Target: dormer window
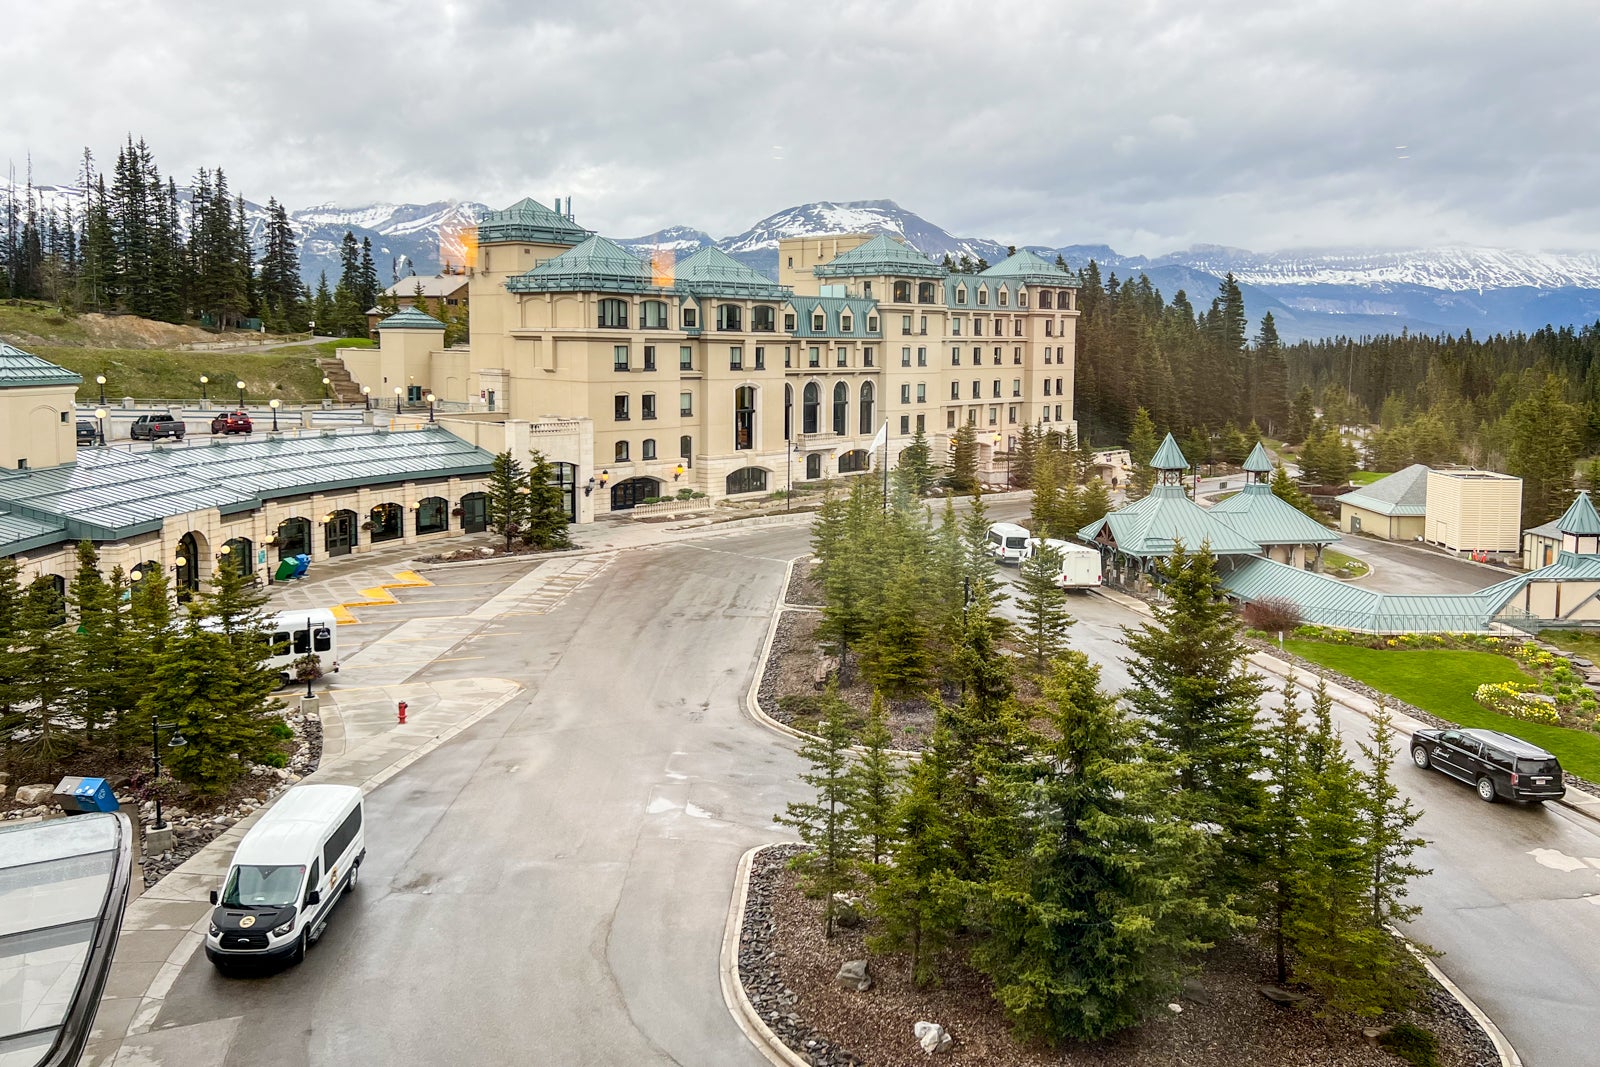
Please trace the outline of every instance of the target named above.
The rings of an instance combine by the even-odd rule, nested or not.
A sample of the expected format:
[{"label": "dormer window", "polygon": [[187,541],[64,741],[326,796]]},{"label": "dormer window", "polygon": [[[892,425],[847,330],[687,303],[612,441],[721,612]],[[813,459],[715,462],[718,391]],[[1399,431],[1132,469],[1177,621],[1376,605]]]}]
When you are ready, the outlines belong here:
[{"label": "dormer window", "polygon": [[877,316],[869,316],[867,323],[867,331],[870,333],[877,333],[879,329]]},{"label": "dormer window", "polygon": [[784,318],[784,328],[786,332],[794,332],[796,328],[796,315],[791,312],[786,312]]},{"label": "dormer window", "polygon": [[841,332],[848,333],[853,332],[853,318],[847,313],[843,313],[840,319],[840,328]]},{"label": "dormer window", "polygon": [[826,331],[826,317],[824,312],[818,311],[813,313],[812,318],[812,331],[815,333],[821,333]]},{"label": "dormer window", "polygon": [[1019,307],[1028,307],[1028,296],[1026,290],[1021,290],[1018,295],[1017,302]]},{"label": "dormer window", "polygon": [[698,329],[698,323],[697,308],[690,306],[685,306],[682,310],[681,316],[683,329]]},{"label": "dormer window", "polygon": [[967,302],[967,291],[964,286],[958,286],[955,295],[955,302],[959,305],[965,305]]},{"label": "dormer window", "polygon": [[988,305],[988,293],[986,288],[980,287],[977,292],[977,303],[980,305]]},{"label": "dormer window", "polygon": [[998,302],[999,306],[1008,306],[1009,300],[1009,295],[1008,290],[1001,288],[998,292]]}]

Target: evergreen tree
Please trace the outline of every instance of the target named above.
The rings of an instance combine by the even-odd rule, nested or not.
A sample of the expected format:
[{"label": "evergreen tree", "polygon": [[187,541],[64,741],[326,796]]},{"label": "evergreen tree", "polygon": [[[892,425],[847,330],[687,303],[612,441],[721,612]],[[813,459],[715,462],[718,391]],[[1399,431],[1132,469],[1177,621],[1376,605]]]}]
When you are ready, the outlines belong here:
[{"label": "evergreen tree", "polygon": [[329,290],[326,270],[320,272],[318,286],[311,304],[310,320],[319,324],[322,331],[326,334],[336,334],[335,309],[332,295]]},{"label": "evergreen tree", "polygon": [[1301,444],[1307,441],[1312,431],[1316,415],[1313,395],[1310,385],[1301,387],[1293,399],[1285,441],[1291,444]]},{"label": "evergreen tree", "polygon": [[952,439],[951,468],[944,483],[957,494],[965,495],[974,493],[978,491],[977,469],[978,447],[975,427],[971,423],[960,426]]},{"label": "evergreen tree", "polygon": [[925,691],[936,674],[932,653],[933,631],[925,592],[927,585],[921,554],[906,553],[891,564],[876,622],[862,638],[860,662],[863,673],[876,689],[898,698]]},{"label": "evergreen tree", "polygon": [[1260,862],[1257,878],[1262,896],[1257,909],[1262,934],[1274,956],[1278,984],[1289,981],[1289,924],[1298,899],[1298,862],[1303,859],[1302,840],[1307,785],[1305,767],[1307,736],[1298,705],[1299,684],[1291,673],[1282,690],[1280,709],[1264,739],[1266,797],[1259,826]]},{"label": "evergreen tree", "polygon": [[933,488],[937,479],[937,473],[931,459],[931,450],[922,428],[917,428],[911,443],[901,454],[894,470],[894,478],[898,490],[913,499],[920,499],[926,496]]},{"label": "evergreen tree", "polygon": [[1053,548],[1042,546],[1020,564],[1017,607],[1020,618],[1020,631],[1035,668],[1042,671],[1066,646],[1066,631],[1074,622],[1067,609],[1067,596],[1060,583],[1062,560],[1060,552]]},{"label": "evergreen tree", "polygon": [[[355,288],[356,300],[363,315],[367,309],[375,305],[378,293],[381,288],[372,255],[370,238],[363,237],[361,244],[361,251]],[[419,310],[428,311],[426,305],[419,305]]]},{"label": "evergreen tree", "polygon": [[1022,489],[1029,489],[1033,487],[1033,471],[1040,445],[1039,432],[1033,424],[1025,424],[1019,432],[1012,462],[1011,476],[1014,487]]},{"label": "evergreen tree", "polygon": [[77,624],[70,654],[78,679],[77,689],[81,696],[79,711],[83,718],[85,739],[93,744],[103,727],[110,727],[115,735],[121,733],[121,720],[133,703],[129,682],[131,651],[122,599],[127,585],[120,567],[114,569],[109,582],[101,575],[99,556],[92,542],[81,541],[77,550],[78,565],[69,593],[71,613]]},{"label": "evergreen tree", "polygon": [[[15,557],[0,555],[0,648],[11,649],[19,646],[19,636],[21,632],[24,594],[19,581],[19,570]],[[0,655],[0,735],[9,738],[9,723],[16,707],[23,700],[22,687],[24,683],[20,658],[12,655]]]},{"label": "evergreen tree", "polygon": [[1577,406],[1565,400],[1562,380],[1554,374],[1542,374],[1529,381],[1522,396],[1509,407],[1499,430],[1506,439],[1507,472],[1522,479],[1522,527],[1527,528],[1558,518],[1570,501],[1582,416]]},{"label": "evergreen tree", "polygon": [[1148,411],[1141,407],[1135,414],[1133,426],[1129,439],[1129,452],[1133,470],[1128,487],[1128,497],[1130,501],[1140,499],[1147,495],[1155,483],[1155,473],[1150,463],[1160,444],[1153,422]]},{"label": "evergreen tree", "polygon": [[1355,467],[1356,458],[1354,448],[1346,442],[1337,426],[1331,424],[1319,433],[1313,434],[1306,442],[1302,450],[1300,464],[1303,478],[1315,485],[1339,486],[1344,484]]},{"label": "evergreen tree", "polygon": [[989,929],[973,960],[994,982],[994,993],[1024,1034],[1053,1040],[1101,1038],[1136,1024],[1150,1008],[1172,996],[1205,944],[1201,932],[1228,919],[1200,902],[1210,848],[1202,833],[1174,810],[1169,768],[1144,750],[1137,723],[1099,688],[1099,671],[1077,652],[1059,658],[1045,688],[1045,707],[1054,738],[1046,743],[1025,807],[1035,815],[1026,846],[1010,854],[984,889],[984,920]]},{"label": "evergreen tree", "polygon": [[886,864],[897,837],[895,821],[896,806],[901,792],[903,775],[891,751],[892,742],[884,700],[881,693],[874,692],[867,725],[859,737],[856,754],[849,773],[849,818],[852,832],[859,845],[863,872],[876,885],[881,885],[886,875]]},{"label": "evergreen tree", "polygon": [[486,508],[488,525],[504,538],[504,548],[509,551],[515,538],[527,524],[530,492],[526,481],[528,472],[508,451],[496,454],[486,488]]},{"label": "evergreen tree", "polygon": [[[1358,744],[1369,768],[1360,772],[1362,788],[1359,794],[1363,821],[1369,912],[1367,921],[1381,933],[1409,922],[1420,913],[1420,907],[1407,902],[1408,883],[1431,872],[1413,862],[1413,854],[1427,843],[1413,832],[1420,815],[1409,798],[1401,797],[1389,774],[1399,754],[1392,716],[1381,700],[1371,722],[1371,743]],[[1409,1005],[1418,995],[1425,979],[1415,957],[1393,938],[1374,941],[1374,949],[1365,963],[1372,1004],[1388,1011]]]},{"label": "evergreen tree", "polygon": [[1262,784],[1254,777],[1262,762],[1262,739],[1256,723],[1257,706],[1265,685],[1248,668],[1249,649],[1242,642],[1235,617],[1224,599],[1215,559],[1206,545],[1193,552],[1180,544],[1156,568],[1165,599],[1152,608],[1153,621],[1128,634],[1129,670],[1135,684],[1128,694],[1129,702],[1145,716],[1157,746],[1176,768],[1176,778],[1192,817],[1220,827],[1222,854],[1215,886],[1224,892],[1243,886],[1254,846],[1254,826],[1263,802]]},{"label": "evergreen tree", "polygon": [[539,450],[533,450],[530,455],[527,486],[529,491],[525,496],[526,520],[520,532],[523,542],[543,550],[561,549],[572,546],[568,530],[569,515],[564,502],[562,488],[557,482],[555,468]]},{"label": "evergreen tree", "polygon": [[812,768],[800,778],[815,791],[813,800],[787,803],[785,815],[774,815],[774,822],[793,827],[808,850],[791,860],[791,867],[800,873],[802,889],[810,896],[823,898],[825,937],[834,936],[835,895],[851,889],[857,882],[856,854],[860,845],[851,818],[853,781],[850,772],[850,751],[851,735],[846,719],[847,705],[831,690],[825,701],[825,711],[816,734],[803,741],[798,753]]},{"label": "evergreen tree", "polygon": [[1270,484],[1273,494],[1319,522],[1326,522],[1309,495],[1302,490],[1296,481],[1289,476],[1285,467],[1281,463],[1276,465]]},{"label": "evergreen tree", "polygon": [[1255,390],[1256,402],[1251,414],[1254,420],[1265,425],[1267,433],[1273,436],[1286,432],[1289,422],[1288,372],[1283,349],[1270,310],[1262,318],[1254,349],[1256,371]]},{"label": "evergreen tree", "polygon": [[1039,450],[1033,463],[1030,478],[1033,490],[1029,521],[1030,530],[1038,537],[1061,537],[1069,534],[1065,527],[1070,520],[1063,516],[1063,492],[1060,485],[1058,452],[1046,448]]},{"label": "evergreen tree", "polygon": [[[1084,486],[1079,502],[1079,513],[1083,518],[1083,526],[1098,520],[1108,514],[1112,510],[1109,492],[1104,482],[1098,477],[1090,477]],[[1077,530],[1069,530],[1067,536],[1076,536]]]},{"label": "evergreen tree", "polygon": [[883,510],[876,486],[866,479],[855,479],[837,514],[835,530],[842,549],[833,553],[820,574],[824,595],[824,606],[817,634],[839,659],[841,678],[848,678],[852,666],[851,655],[871,634],[879,618],[877,599],[886,560],[881,541]]}]

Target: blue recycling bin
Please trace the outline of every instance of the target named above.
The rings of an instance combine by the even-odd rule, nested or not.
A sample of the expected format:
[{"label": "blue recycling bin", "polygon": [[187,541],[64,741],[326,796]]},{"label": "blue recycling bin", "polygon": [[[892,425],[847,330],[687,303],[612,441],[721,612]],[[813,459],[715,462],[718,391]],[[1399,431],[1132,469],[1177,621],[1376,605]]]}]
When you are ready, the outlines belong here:
[{"label": "blue recycling bin", "polygon": [[300,578],[304,576],[311,561],[309,554],[298,554],[293,557],[295,568],[293,577]]},{"label": "blue recycling bin", "polygon": [[104,778],[84,777],[79,779],[65,779],[58,788],[56,795],[62,799],[64,808],[75,805],[78,812],[116,812],[119,806],[112,790]]}]

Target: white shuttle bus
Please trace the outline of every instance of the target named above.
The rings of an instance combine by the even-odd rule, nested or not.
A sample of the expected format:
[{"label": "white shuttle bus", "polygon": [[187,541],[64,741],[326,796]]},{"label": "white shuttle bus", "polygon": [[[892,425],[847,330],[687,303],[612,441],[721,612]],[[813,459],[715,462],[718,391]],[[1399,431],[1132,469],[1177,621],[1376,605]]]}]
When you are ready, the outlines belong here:
[{"label": "white shuttle bus", "polygon": [[1030,558],[1037,553],[1049,550],[1055,552],[1060,561],[1060,573],[1057,580],[1064,590],[1096,588],[1102,584],[1102,562],[1100,552],[1093,548],[1064,540],[1029,538],[1026,557]]},{"label": "white shuttle bus", "polygon": [[1019,564],[1027,554],[1027,545],[1030,535],[1026,528],[1016,524],[1001,522],[990,525],[987,532],[987,541],[996,561],[1003,564]]},{"label": "white shuttle bus", "polygon": [[295,662],[309,654],[315,656],[324,674],[336,673],[339,668],[338,657],[337,622],[332,612],[326,609],[306,609],[278,613],[264,618],[272,648],[266,667],[277,673],[285,686],[295,681]]},{"label": "white shuttle bus", "polygon": [[237,962],[272,960],[301,961],[308,946],[321,936],[334,905],[355,885],[365,855],[362,792],[357,787],[315,784],[292,787],[249,829],[237,847],[222,890],[210,892],[213,911],[205,943],[207,957],[220,971]]}]

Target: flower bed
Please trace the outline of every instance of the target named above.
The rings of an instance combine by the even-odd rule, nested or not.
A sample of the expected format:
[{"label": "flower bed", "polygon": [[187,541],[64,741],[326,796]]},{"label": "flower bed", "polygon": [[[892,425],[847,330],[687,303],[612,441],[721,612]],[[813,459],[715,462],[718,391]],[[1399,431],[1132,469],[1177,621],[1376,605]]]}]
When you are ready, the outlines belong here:
[{"label": "flower bed", "polygon": [[1530,691],[1512,682],[1483,683],[1475,689],[1474,698],[1487,709],[1521,720],[1555,726],[1561,724],[1561,718],[1552,700],[1544,694]]}]

